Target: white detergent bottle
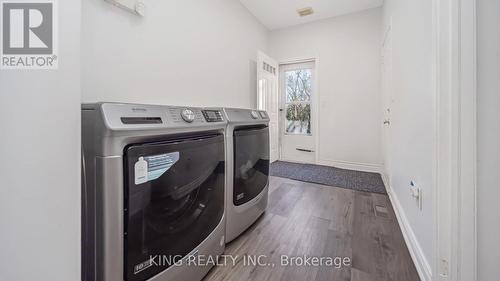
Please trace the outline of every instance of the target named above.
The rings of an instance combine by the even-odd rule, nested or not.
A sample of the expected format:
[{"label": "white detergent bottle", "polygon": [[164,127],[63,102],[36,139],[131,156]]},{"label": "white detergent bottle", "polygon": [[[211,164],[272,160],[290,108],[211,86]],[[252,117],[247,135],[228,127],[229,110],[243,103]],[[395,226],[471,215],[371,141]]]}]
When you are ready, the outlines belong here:
[{"label": "white detergent bottle", "polygon": [[137,185],[142,184],[148,181],[148,165],[147,161],[144,160],[144,157],[139,157],[138,161],[136,162],[134,166],[135,184]]}]

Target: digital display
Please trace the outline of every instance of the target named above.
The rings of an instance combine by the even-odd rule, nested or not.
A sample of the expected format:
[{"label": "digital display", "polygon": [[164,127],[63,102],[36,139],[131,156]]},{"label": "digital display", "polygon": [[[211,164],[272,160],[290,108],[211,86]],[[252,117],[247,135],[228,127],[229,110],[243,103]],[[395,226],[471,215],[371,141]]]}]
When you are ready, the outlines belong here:
[{"label": "digital display", "polygon": [[203,111],[204,116],[207,122],[219,122],[223,121],[222,115],[220,111],[212,110],[205,110],[207,111]]}]

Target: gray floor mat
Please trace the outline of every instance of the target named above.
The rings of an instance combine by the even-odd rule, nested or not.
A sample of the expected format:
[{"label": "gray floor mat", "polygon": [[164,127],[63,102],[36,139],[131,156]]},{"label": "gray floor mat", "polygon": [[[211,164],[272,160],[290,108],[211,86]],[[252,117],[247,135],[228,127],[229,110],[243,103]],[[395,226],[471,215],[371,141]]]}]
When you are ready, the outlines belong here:
[{"label": "gray floor mat", "polygon": [[280,161],[276,161],[270,165],[270,175],[273,176],[288,178],[301,181],[315,183],[337,187],[376,193],[387,194],[385,187],[380,174],[342,169],[326,166],[307,164],[302,164]]}]

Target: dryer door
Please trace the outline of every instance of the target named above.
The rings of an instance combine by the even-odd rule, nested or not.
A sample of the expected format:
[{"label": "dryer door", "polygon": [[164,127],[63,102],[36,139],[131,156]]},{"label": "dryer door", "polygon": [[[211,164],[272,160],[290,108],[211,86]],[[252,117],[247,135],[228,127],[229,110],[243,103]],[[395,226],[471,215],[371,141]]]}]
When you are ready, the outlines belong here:
[{"label": "dryer door", "polygon": [[224,139],[222,135],[209,135],[211,136],[192,137],[163,142],[128,146],[125,151],[126,190],[125,207],[125,246],[124,251],[125,261],[125,280],[138,281],[146,280],[166,269],[193,250],[208,237],[221,221],[224,213]]},{"label": "dryer door", "polygon": [[234,131],[234,167],[233,200],[234,205],[238,206],[246,203],[258,196],[266,186],[268,182],[269,170],[269,129],[266,125],[259,127],[247,127],[239,128]]}]

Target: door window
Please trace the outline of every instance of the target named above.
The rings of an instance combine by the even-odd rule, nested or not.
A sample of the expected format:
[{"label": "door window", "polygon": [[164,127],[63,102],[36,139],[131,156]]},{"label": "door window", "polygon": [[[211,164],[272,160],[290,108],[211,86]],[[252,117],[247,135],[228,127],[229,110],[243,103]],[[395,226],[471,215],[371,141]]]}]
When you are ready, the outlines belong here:
[{"label": "door window", "polygon": [[285,71],[284,75],[285,83],[285,134],[292,134],[311,135],[312,133],[311,115],[312,69],[305,68],[301,69],[297,69]]}]

